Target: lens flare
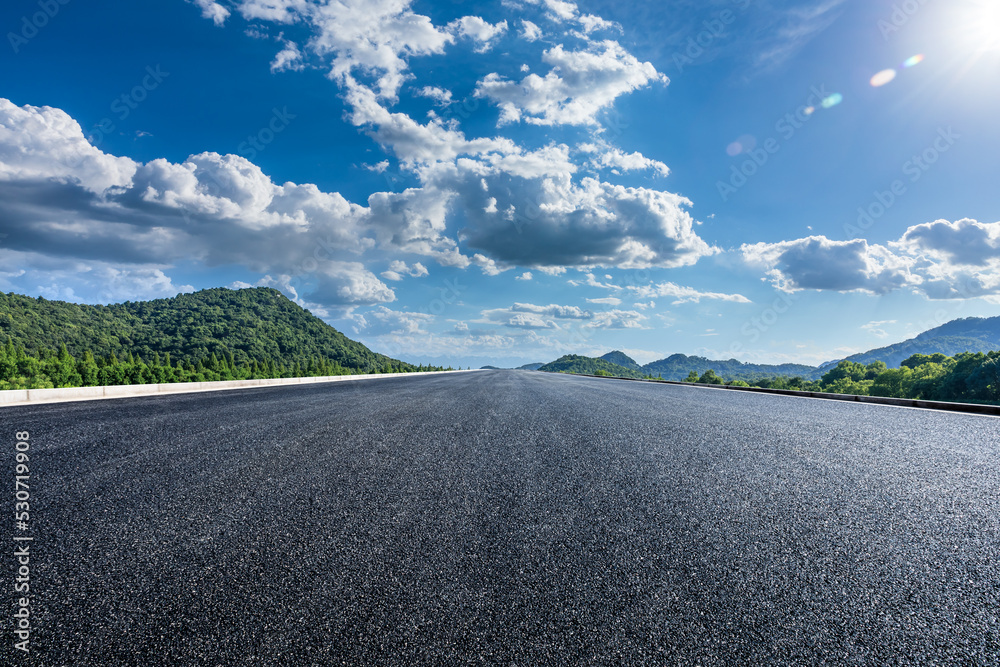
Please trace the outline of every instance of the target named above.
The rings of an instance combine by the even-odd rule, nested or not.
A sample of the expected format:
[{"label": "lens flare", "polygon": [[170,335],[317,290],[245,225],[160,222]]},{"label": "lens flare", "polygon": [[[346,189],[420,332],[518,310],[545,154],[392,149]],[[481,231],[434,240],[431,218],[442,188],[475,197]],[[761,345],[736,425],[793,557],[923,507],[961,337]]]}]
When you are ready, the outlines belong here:
[{"label": "lens flare", "polygon": [[742,135],[735,141],[730,144],[727,148],[727,154],[732,157],[735,157],[741,154],[750,152],[756,147],[757,141],[755,137],[751,135]]},{"label": "lens flare", "polygon": [[917,65],[924,61],[925,56],[921,54],[913,56],[909,58],[901,65],[905,68],[909,68]]},{"label": "lens flare", "polygon": [[893,81],[897,75],[897,71],[894,69],[886,69],[879,72],[872,77],[869,84],[874,87],[881,87]]},{"label": "lens flare", "polygon": [[834,93],[822,101],[821,106],[825,109],[829,109],[842,103],[844,98],[842,94],[838,93]]}]

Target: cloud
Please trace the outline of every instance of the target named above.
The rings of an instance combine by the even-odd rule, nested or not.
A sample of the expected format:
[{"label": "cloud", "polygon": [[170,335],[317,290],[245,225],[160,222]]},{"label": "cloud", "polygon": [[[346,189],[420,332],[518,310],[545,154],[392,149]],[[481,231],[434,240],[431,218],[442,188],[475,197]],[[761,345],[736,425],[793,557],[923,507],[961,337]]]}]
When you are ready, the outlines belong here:
[{"label": "cloud", "polygon": [[942,220],[910,227],[894,247],[914,256],[928,257],[936,261],[958,266],[973,266],[982,267],[1000,259],[1000,222],[987,224],[968,219],[952,222]]},{"label": "cloud", "polygon": [[456,35],[473,39],[481,44],[476,50],[480,53],[488,51],[493,40],[506,32],[508,25],[506,21],[502,21],[496,24],[491,24],[479,17],[473,16],[465,16],[449,24],[448,28]]},{"label": "cloud", "polygon": [[593,273],[589,272],[585,274],[585,280],[569,280],[567,283],[573,286],[586,286],[595,287],[612,290],[621,290],[621,287],[612,283],[602,283],[597,279]]},{"label": "cloud", "polygon": [[[388,236],[396,219],[348,202],[338,193],[323,193],[315,185],[275,184],[255,165],[240,156],[201,153],[178,165],[159,158],[143,164],[105,154],[85,141],[80,126],[63,112],[51,108],[18,107],[0,99],[0,209],[9,248],[27,253],[34,262],[40,255],[128,265],[150,264],[149,271],[161,271],[180,260],[197,261],[209,266],[236,264],[261,273],[300,275],[308,259],[317,298],[332,304],[382,303],[394,299],[392,291],[355,259],[381,244],[388,250],[419,245],[396,229],[397,237]],[[163,293],[166,282],[139,281],[134,284],[148,286],[150,295]],[[431,246],[427,252],[447,252]]]},{"label": "cloud", "polygon": [[446,106],[452,102],[452,92],[436,86],[425,86],[418,91],[420,95],[431,99],[441,106]]},{"label": "cloud", "polygon": [[380,274],[383,278],[394,281],[400,281],[404,279],[404,276],[417,277],[427,276],[429,272],[426,267],[422,264],[418,262],[414,263],[412,267],[408,267],[406,263],[400,260],[393,260],[390,264],[388,269]]},{"label": "cloud", "polygon": [[[506,136],[471,136],[450,109],[452,93],[438,85],[410,85],[412,60],[441,54],[466,39],[479,51],[505,40],[509,25],[469,15],[442,26],[414,10],[412,1],[314,3],[306,0],[239,0],[229,3],[197,2],[206,17],[222,25],[232,10],[254,24],[256,34],[278,34],[279,46],[270,66],[274,73],[320,65],[343,95],[348,120],[378,143],[390,158],[365,167],[385,173],[392,158],[414,187],[398,192],[373,192],[357,203],[308,183],[276,182],[246,158],[203,151],[178,162],[158,158],[143,163],[105,153],[88,142],[78,123],[62,110],[0,102],[0,210],[11,247],[31,255],[127,265],[167,273],[182,260],[208,267],[233,265],[255,276],[293,276],[298,297],[315,305],[349,308],[392,302],[396,295],[372,270],[391,282],[409,275],[411,257],[463,269],[475,266],[490,276],[517,267],[559,276],[568,267],[681,267],[718,252],[695,233],[687,199],[661,190],[621,186],[588,173],[587,168],[620,172],[643,169],[668,174],[665,164],[637,153],[626,153],[597,138],[596,115],[621,96],[667,79],[650,63],[640,61],[617,42],[592,40],[588,34],[615,26],[599,17],[582,14],[574,3],[551,0],[533,3],[557,25],[545,24],[545,34],[564,40],[534,47],[547,73],[527,98],[509,97],[500,75],[490,75],[497,87],[478,85],[479,96],[512,108],[525,123],[580,126],[600,149],[585,156],[556,141],[527,145]],[[441,106],[419,121],[400,111],[399,95],[424,95]],[[526,36],[541,37],[539,25],[527,21],[517,24]],[[294,31],[295,42],[279,36]],[[394,270],[398,260],[408,271]]]},{"label": "cloud", "polygon": [[763,269],[775,286],[786,291],[806,289],[883,294],[899,289],[911,289],[931,299],[963,299],[1000,296],[1000,223],[980,223],[968,218],[954,222],[942,220],[909,227],[899,241],[890,242],[888,246],[870,245],[866,240],[834,241],[818,236],[772,244],[768,243],[742,245],[741,252],[747,264]]},{"label": "cloud", "polygon": [[65,112],[51,107],[17,106],[8,100],[0,98],[0,180],[9,181],[43,180],[50,181],[55,180],[78,185],[91,193],[100,194],[112,188],[129,186],[138,166],[132,159],[115,157],[104,153],[89,143],[78,123]]},{"label": "cloud", "polygon": [[524,272],[520,275],[515,278],[515,280],[524,281],[529,281],[533,280],[533,276],[531,272]]},{"label": "cloud", "polygon": [[331,55],[330,77],[344,85],[355,77],[374,77],[373,86],[379,97],[393,99],[406,79],[407,58],[442,53],[447,45],[454,41],[455,35],[445,27],[435,27],[430,18],[412,11],[408,0],[392,0],[376,3],[360,0],[318,4],[299,0],[243,0],[238,9],[246,19],[286,23],[303,22],[314,31],[308,46],[316,55]]},{"label": "cloud", "polygon": [[521,20],[522,28],[521,37],[530,42],[536,41],[542,37],[542,30],[533,22],[526,20]]},{"label": "cloud", "polygon": [[832,25],[839,16],[838,10],[845,0],[819,0],[811,3],[806,3],[773,13],[771,29],[762,31],[761,35],[766,35],[758,45],[758,50],[755,56],[755,64],[765,70],[779,66],[795,56],[809,41]]},{"label": "cloud", "polygon": [[752,303],[749,299],[742,295],[710,292],[703,292],[690,287],[681,286],[671,282],[665,282],[646,286],[627,286],[637,298],[645,298],[668,297],[674,299],[673,304],[677,305],[685,303],[698,303],[702,300],[717,300],[738,303]]},{"label": "cloud", "polygon": [[227,8],[212,0],[190,0],[202,10],[202,17],[212,20],[215,25],[220,26],[224,24],[226,19],[230,16],[230,12]]},{"label": "cloud", "polygon": [[[694,232],[694,221],[684,209],[691,204],[687,199],[670,193],[644,188],[627,188],[587,177],[577,184],[568,172],[541,179],[518,178],[499,169],[481,170],[478,178],[472,173],[452,172],[448,187],[457,193],[466,213],[467,226],[460,233],[465,243],[505,264],[532,267],[554,266],[563,267],[615,266],[625,268],[663,267],[668,268],[690,265],[720,250],[710,246]],[[487,197],[496,198],[497,214],[484,213]]]},{"label": "cloud", "polygon": [[[239,9],[247,18],[304,23],[315,33],[306,45],[315,56],[331,61],[331,77],[340,84],[350,110],[348,118],[399,159],[401,170],[413,172],[421,186],[399,193],[373,193],[368,200],[370,214],[367,219],[381,247],[422,255],[449,266],[465,267],[475,264],[491,275],[516,265],[540,269],[559,269],[568,266],[685,266],[716,252],[693,232],[693,221],[684,209],[690,202],[671,193],[641,188],[624,188],[593,178],[580,179],[568,147],[558,144],[526,149],[507,137],[466,137],[455,118],[445,119],[434,114],[423,123],[387,106],[397,95],[413,58],[442,53],[457,35],[490,42],[505,31],[507,23],[490,24],[476,16],[463,17],[443,27],[434,26],[428,17],[414,13],[408,0],[382,4],[371,11],[355,0],[322,9],[306,2],[243,2]],[[594,41],[578,35],[582,48],[551,47],[540,55],[550,70],[529,102],[519,108],[529,122],[592,125],[596,113],[612,104],[618,96],[666,78],[612,41]],[[665,164],[637,153],[628,154],[601,142],[601,152],[593,158],[602,166],[616,170],[649,169],[668,174]],[[556,20],[580,23],[588,30],[611,25],[594,16],[581,16],[574,3],[546,2],[541,5]],[[443,105],[451,101],[451,92],[432,85],[414,89]],[[461,253],[457,240],[474,251],[471,258]],[[478,95],[502,90],[480,85]],[[455,230],[451,221],[463,220],[465,226]]]},{"label": "cloud", "polygon": [[884,321],[873,321],[861,326],[861,329],[866,331],[879,338],[887,338],[889,335],[882,327],[888,324],[895,324],[897,320],[888,320]]},{"label": "cloud", "polygon": [[866,240],[834,241],[821,236],[814,236],[803,239],[774,243],[744,244],[741,249],[744,260],[752,266],[763,268],[776,288],[790,292],[807,289],[847,292],[854,291],[881,294],[921,282],[920,278],[911,273],[912,262],[896,255],[883,246],[868,244]]},{"label": "cloud", "polygon": [[527,312],[560,319],[592,319],[594,315],[590,312],[575,306],[568,306],[554,305],[542,306],[526,303],[515,303],[511,310],[517,312]]},{"label": "cloud", "polygon": [[535,330],[548,329],[560,330],[566,328],[568,322],[581,322],[594,320],[594,313],[575,306],[565,306],[554,304],[544,306],[527,303],[515,303],[510,308],[490,309],[481,312],[481,317],[477,322],[484,324],[496,324],[515,329],[531,329]]},{"label": "cloud", "polygon": [[604,305],[615,306],[621,305],[622,301],[621,299],[614,297],[604,297],[600,298],[589,298],[585,300],[589,303]]},{"label": "cloud", "polygon": [[610,168],[624,172],[643,170],[652,170],[665,178],[671,172],[665,163],[643,156],[640,152],[626,153],[614,147],[602,146],[592,143],[586,143],[578,146],[583,152],[597,154],[589,162],[590,166],[595,169]]},{"label": "cloud", "polygon": [[500,125],[521,121],[538,125],[597,125],[596,114],[610,105],[620,96],[646,86],[652,82],[668,83],[668,79],[657,71],[651,63],[640,61],[615,42],[610,40],[591,44],[583,50],[569,51],[560,44],[544,52],[541,60],[552,68],[543,78],[531,73],[519,82],[509,80],[496,73],[491,73],[478,82],[475,95],[493,100],[501,108]]},{"label": "cloud", "polygon": [[361,330],[374,333],[389,333],[401,335],[419,334],[424,335],[429,333],[425,328],[428,323],[434,321],[435,317],[430,314],[391,310],[382,305],[365,313],[365,323]]},{"label": "cloud", "polygon": [[496,261],[477,252],[472,259],[474,264],[481,268],[484,274],[490,276],[495,276],[511,268],[498,265]]},{"label": "cloud", "polygon": [[359,262],[328,262],[322,273],[318,274],[318,287],[311,293],[311,297],[323,303],[341,305],[361,305],[395,301],[395,293]]},{"label": "cloud", "polygon": [[0,248],[0,267],[19,267],[11,271],[0,270],[0,291],[23,292],[27,289],[49,299],[76,302],[107,303],[168,297],[195,290],[191,285],[177,284],[159,267],[51,257],[39,253]]},{"label": "cloud", "polygon": [[639,329],[644,328],[642,323],[648,319],[646,316],[636,311],[616,310],[611,310],[597,313],[591,322],[587,324],[587,328],[598,329]]},{"label": "cloud", "polygon": [[969,219],[952,222],[942,220],[910,227],[899,241],[889,244],[895,251],[912,257],[915,271],[924,278],[919,290],[932,299],[962,299],[980,297],[992,298],[1000,294],[1000,223],[982,223]]},{"label": "cloud", "polygon": [[303,55],[296,44],[290,41],[284,41],[285,46],[275,57],[270,65],[270,69],[272,73],[284,71],[299,71],[304,69]]}]

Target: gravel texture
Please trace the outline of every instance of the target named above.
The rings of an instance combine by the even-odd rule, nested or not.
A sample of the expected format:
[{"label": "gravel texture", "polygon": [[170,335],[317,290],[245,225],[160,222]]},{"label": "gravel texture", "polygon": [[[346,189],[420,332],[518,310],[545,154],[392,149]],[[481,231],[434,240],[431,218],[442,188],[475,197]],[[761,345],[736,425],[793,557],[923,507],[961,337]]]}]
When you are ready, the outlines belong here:
[{"label": "gravel texture", "polygon": [[[14,431],[31,432],[32,639],[29,665],[513,665],[1000,664],[1000,418],[514,371],[473,373],[0,409],[7,476],[13,478]],[[6,590],[14,577],[14,560],[8,555],[0,563]],[[12,653],[7,614],[2,653]],[[11,523],[4,520],[0,536],[10,546]]]}]

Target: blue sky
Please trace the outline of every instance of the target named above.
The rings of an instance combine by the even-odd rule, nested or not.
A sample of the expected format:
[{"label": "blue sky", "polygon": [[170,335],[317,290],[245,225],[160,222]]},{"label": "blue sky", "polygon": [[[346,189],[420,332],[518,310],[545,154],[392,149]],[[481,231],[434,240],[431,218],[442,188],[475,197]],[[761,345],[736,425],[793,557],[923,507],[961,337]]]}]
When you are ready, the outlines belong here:
[{"label": "blue sky", "polygon": [[643,363],[679,352],[748,361],[816,363],[893,342],[958,317],[996,315],[1000,309],[1000,86],[1000,9],[990,0],[848,0],[628,3],[521,0],[476,3],[391,0],[284,0],[103,2],[15,0],[0,8],[0,235],[0,290],[86,303],[158,298],[207,287],[271,285],[371,348],[411,361],[502,366],[622,349]]}]

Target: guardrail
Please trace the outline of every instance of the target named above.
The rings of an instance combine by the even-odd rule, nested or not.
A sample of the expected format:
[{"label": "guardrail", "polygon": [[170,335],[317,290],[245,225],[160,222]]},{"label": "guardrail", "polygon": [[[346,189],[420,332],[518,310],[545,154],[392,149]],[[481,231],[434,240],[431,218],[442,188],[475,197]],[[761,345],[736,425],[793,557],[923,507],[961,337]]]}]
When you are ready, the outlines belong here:
[{"label": "guardrail", "polygon": [[583,374],[566,373],[572,375],[604,379],[613,379],[636,382],[643,382],[736,391],[811,398],[882,405],[918,408],[996,416],[1000,416],[1000,406],[996,405],[960,403],[911,399],[865,396],[819,392],[760,388],[672,381],[665,380],[613,377]]},{"label": "guardrail", "polygon": [[448,371],[347,375],[293,378],[253,379],[244,380],[150,384],[120,385],[67,388],[57,388],[14,390],[0,390],[0,407],[35,404],[131,397],[165,395],[246,388],[265,387],[396,377],[410,377],[463,372],[475,372],[470,370]]}]

